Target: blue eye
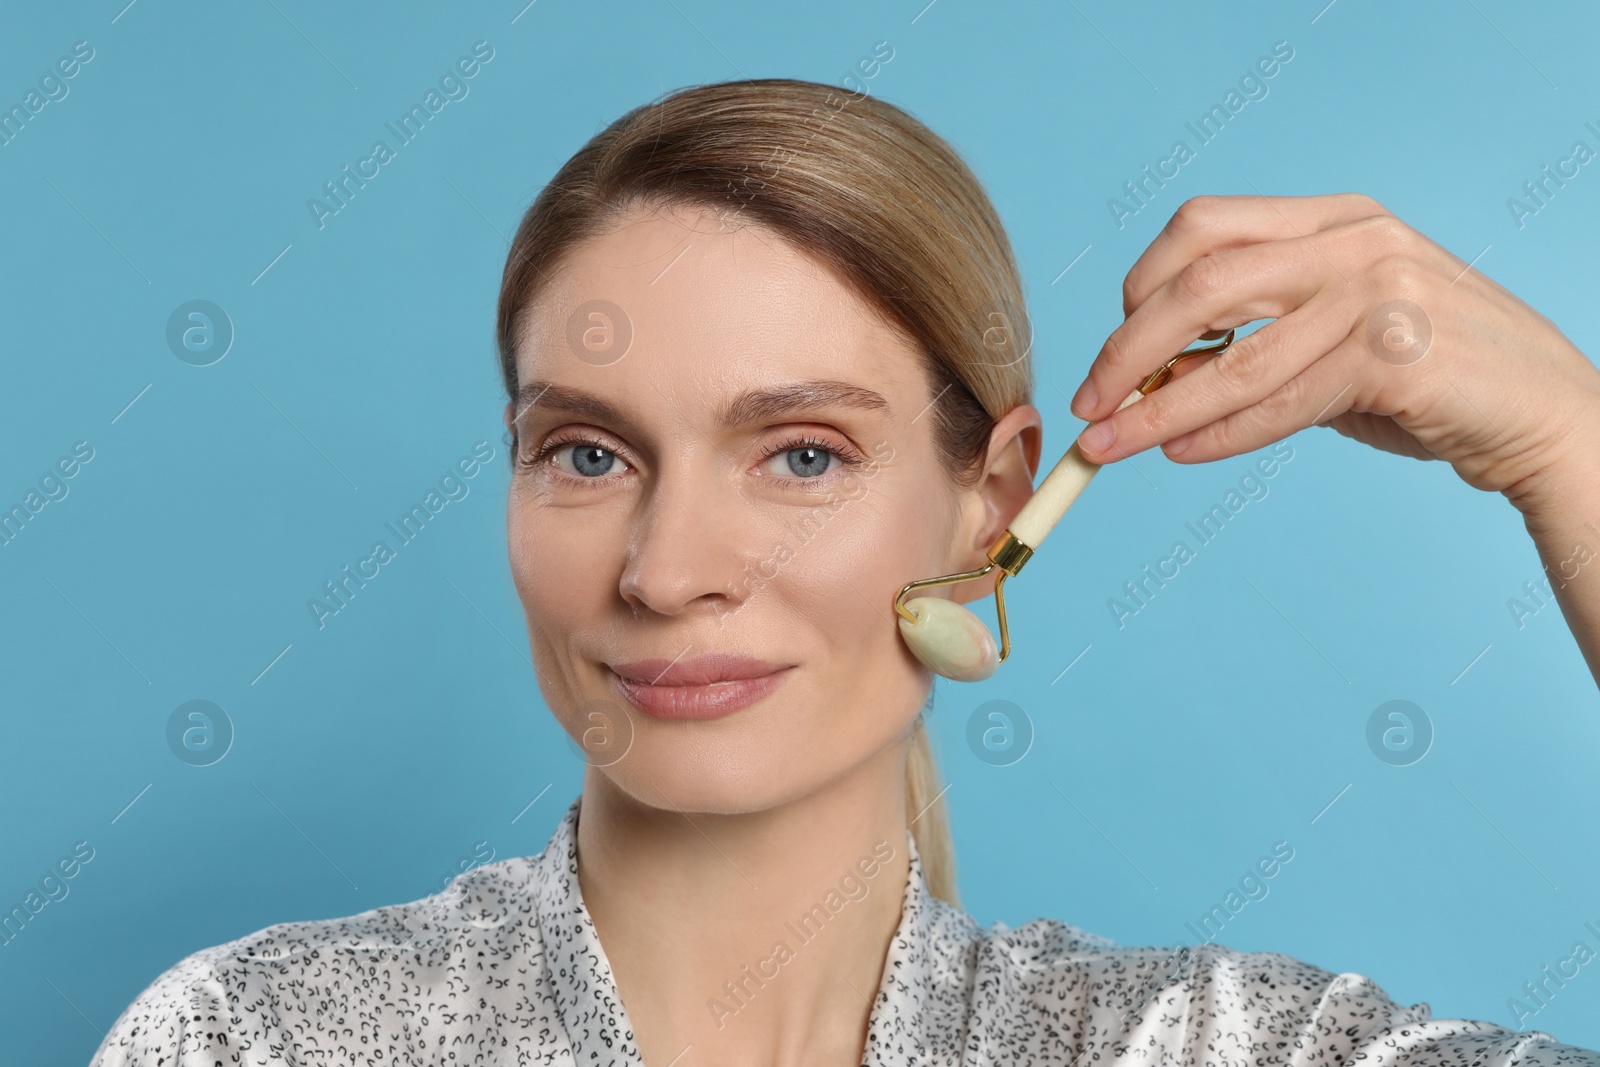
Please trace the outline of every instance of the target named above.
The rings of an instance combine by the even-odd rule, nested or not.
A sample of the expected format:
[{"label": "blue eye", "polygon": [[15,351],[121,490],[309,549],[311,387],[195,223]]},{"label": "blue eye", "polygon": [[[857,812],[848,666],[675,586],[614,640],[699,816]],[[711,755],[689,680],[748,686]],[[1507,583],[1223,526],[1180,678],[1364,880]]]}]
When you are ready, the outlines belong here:
[{"label": "blue eye", "polygon": [[825,473],[829,468],[829,460],[832,454],[816,447],[808,446],[807,447],[788,450],[786,454],[789,468],[798,476],[809,477]]},{"label": "blue eye", "polygon": [[551,451],[550,457],[555,466],[563,472],[580,478],[595,479],[612,472],[613,468],[627,469],[626,463],[614,452],[590,441],[558,446]]},{"label": "blue eye", "polygon": [[[770,454],[767,463],[769,472],[776,475],[806,479],[812,479],[827,473],[838,464],[829,462],[840,459],[837,453],[816,443],[801,442]],[[781,460],[783,465],[781,469],[774,466]]]}]

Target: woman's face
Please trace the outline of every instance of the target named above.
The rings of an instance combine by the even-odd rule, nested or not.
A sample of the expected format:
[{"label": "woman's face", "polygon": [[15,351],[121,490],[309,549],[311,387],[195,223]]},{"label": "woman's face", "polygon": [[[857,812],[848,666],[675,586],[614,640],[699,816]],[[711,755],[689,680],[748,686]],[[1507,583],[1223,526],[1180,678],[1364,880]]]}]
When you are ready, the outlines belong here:
[{"label": "woman's face", "polygon": [[595,766],[623,791],[651,806],[727,813],[760,810],[812,792],[907,738],[932,680],[899,638],[891,601],[905,582],[969,565],[985,517],[979,494],[954,490],[934,446],[931,390],[915,350],[824,268],[763,226],[725,224],[706,210],[632,209],[611,232],[579,244],[542,292],[516,345],[521,396],[506,412],[517,434],[507,524],[511,567],[526,612],[535,666],[546,701]]}]

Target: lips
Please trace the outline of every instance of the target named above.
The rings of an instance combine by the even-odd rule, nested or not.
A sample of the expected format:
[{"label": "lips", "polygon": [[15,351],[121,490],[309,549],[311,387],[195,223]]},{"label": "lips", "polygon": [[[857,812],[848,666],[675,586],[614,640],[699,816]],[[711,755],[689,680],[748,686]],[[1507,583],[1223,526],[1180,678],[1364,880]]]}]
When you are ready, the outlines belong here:
[{"label": "lips", "polygon": [[702,720],[719,718],[751,705],[775,689],[786,677],[792,666],[729,653],[708,653],[689,659],[671,660],[655,658],[608,665],[617,688],[636,708],[656,718],[680,720]]}]

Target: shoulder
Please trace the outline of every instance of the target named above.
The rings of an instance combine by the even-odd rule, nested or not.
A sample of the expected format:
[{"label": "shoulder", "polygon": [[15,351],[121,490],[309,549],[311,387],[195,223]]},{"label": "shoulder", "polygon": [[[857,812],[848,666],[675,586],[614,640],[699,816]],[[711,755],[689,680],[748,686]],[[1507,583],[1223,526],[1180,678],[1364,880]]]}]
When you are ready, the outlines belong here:
[{"label": "shoulder", "polygon": [[1569,1064],[1600,1067],[1600,1053],[1563,1045],[1540,1031],[1518,1032],[1487,1022],[1433,1018],[1429,1004],[1401,1005],[1364,974],[1334,972],[1277,952],[1247,952],[1208,942],[1196,946],[1124,947],[1056,919],[1037,919],[1012,929],[1000,923],[975,932],[972,979],[974,1028],[1002,1059],[1016,1034],[1034,1034],[1040,1051],[1053,1040],[1062,1059],[1044,1055],[1031,1062],[1068,1064],[1088,1048],[1116,1058],[1143,1049],[1169,1052],[1180,1061],[1297,1062],[1312,1057],[1336,1062],[1362,1058],[1373,1064]]},{"label": "shoulder", "polygon": [[535,858],[516,857],[483,865],[456,878],[444,891],[421,899],[338,918],[280,923],[186,956],[157,977],[125,1008],[101,1043],[90,1067],[140,1067],[187,1062],[237,1062],[252,1050],[265,1059],[311,1045],[328,1046],[319,1036],[356,1032],[362,1056],[373,1051],[362,1030],[377,1036],[387,1023],[414,1013],[420,999],[444,1017],[456,1002],[476,1004],[472,991],[495,967],[509,964],[525,974],[542,966],[542,941],[536,915]]}]

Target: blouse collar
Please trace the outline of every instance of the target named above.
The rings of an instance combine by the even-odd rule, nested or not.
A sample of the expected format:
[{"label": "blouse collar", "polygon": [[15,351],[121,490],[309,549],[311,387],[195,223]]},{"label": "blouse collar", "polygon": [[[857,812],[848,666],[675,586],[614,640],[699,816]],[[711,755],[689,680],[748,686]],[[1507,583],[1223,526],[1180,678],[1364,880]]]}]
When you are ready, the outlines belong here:
[{"label": "blouse collar", "polygon": [[[642,1067],[642,1059],[609,962],[582,898],[577,874],[576,829],[582,794],[571,804],[535,865],[538,917],[558,1012],[565,1026],[576,1062],[587,1067]],[[934,1019],[934,1005],[964,1003],[964,982],[956,969],[934,967],[942,953],[959,952],[957,930],[971,921],[951,905],[928,894],[915,841],[908,828],[905,837],[910,859],[900,921],[886,956],[884,974],[870,1014],[865,1067],[888,1067],[888,1063],[923,1062],[935,1051],[925,1044],[929,1034],[959,1035],[960,1019]],[[935,986],[954,983],[954,997]]]}]

